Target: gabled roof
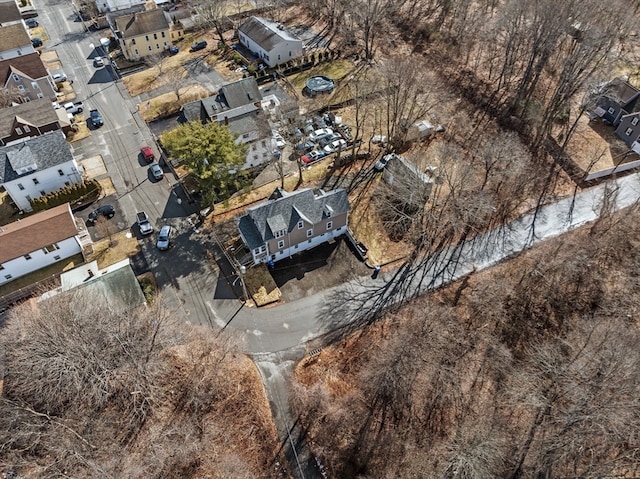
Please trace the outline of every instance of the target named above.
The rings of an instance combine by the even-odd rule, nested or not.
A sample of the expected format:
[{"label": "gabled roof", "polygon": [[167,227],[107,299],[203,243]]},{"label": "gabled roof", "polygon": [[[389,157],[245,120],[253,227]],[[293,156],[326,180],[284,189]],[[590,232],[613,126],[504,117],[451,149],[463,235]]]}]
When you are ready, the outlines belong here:
[{"label": "gabled roof", "polygon": [[[4,86],[12,73],[34,80],[40,79],[48,76],[48,73],[40,57],[37,53],[32,53],[30,54],[20,56],[5,60],[0,61],[0,84]],[[7,27],[1,27],[0,30]]]},{"label": "gabled roof", "polygon": [[38,99],[32,101],[5,108],[0,111],[0,138],[11,136],[16,122],[29,125],[35,127],[40,127],[58,122],[58,117],[49,99]]},{"label": "gabled roof", "polygon": [[238,27],[238,31],[242,33],[259,45],[266,51],[271,51],[277,44],[288,41],[301,41],[292,35],[279,24],[261,17],[254,16]]},{"label": "gabled roof", "polygon": [[284,229],[292,232],[301,217],[315,225],[328,216],[327,212],[332,211],[332,216],[343,214],[349,211],[350,207],[346,191],[342,189],[325,192],[321,190],[304,189],[289,193],[279,189],[269,201],[246,209],[247,213],[239,219],[238,224],[239,229],[249,248],[253,249],[262,245],[269,240],[275,238],[274,232]]},{"label": "gabled roof", "polygon": [[8,1],[4,1],[0,2],[0,21],[4,23],[15,22],[22,20],[22,17],[19,9],[15,1],[12,0]]},{"label": "gabled roof", "polygon": [[65,272],[60,275],[61,285],[58,289],[49,292],[43,295],[43,299],[47,299],[57,294],[73,291],[69,297],[71,301],[79,299],[94,302],[98,302],[101,306],[115,311],[124,312],[147,302],[131,266],[129,258],[100,269],[98,268],[97,261],[87,263]]},{"label": "gabled roof", "polygon": [[21,175],[17,173],[15,169],[28,165],[35,164],[39,171],[74,160],[63,133],[59,130],[57,130],[46,134],[25,140],[24,142],[0,148],[0,184],[5,183],[30,174],[34,171]]},{"label": "gabled roof", "polygon": [[130,15],[124,15],[115,18],[116,29],[121,33],[123,38],[128,38],[169,29],[169,24],[163,10],[159,8],[153,9]]},{"label": "gabled roof", "polygon": [[261,102],[262,96],[254,77],[250,77],[221,87],[217,95],[212,96],[192,102],[184,104],[181,109],[181,117],[178,121],[184,121],[209,120],[213,117],[218,116],[218,121],[223,121],[226,111],[229,115],[233,109],[233,117],[238,116],[253,112],[258,108],[253,104]]},{"label": "gabled roof", "polygon": [[262,101],[262,96],[254,77],[248,77],[233,83],[222,86],[219,93],[222,98],[226,103],[230,109],[249,104]]},{"label": "gabled roof", "polygon": [[69,203],[32,215],[13,223],[0,227],[0,263],[6,262],[43,248],[54,243],[76,236],[78,232]]},{"label": "gabled roof", "polygon": [[632,101],[637,99],[640,90],[639,90],[622,78],[617,77],[610,81],[605,88],[605,95],[610,98],[615,100],[623,106]]},{"label": "gabled roof", "polygon": [[9,25],[8,26],[0,27],[0,51],[6,51],[22,47],[31,47],[31,40],[25,29],[24,25],[20,23]]}]

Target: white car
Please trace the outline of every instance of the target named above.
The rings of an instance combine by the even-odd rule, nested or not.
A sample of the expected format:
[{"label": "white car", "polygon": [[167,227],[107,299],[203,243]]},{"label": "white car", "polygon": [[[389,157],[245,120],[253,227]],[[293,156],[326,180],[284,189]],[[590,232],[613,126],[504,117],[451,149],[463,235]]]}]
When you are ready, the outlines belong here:
[{"label": "white car", "polygon": [[98,68],[103,67],[104,65],[104,59],[101,57],[96,57],[94,60],[94,66]]},{"label": "white car", "polygon": [[278,148],[283,148],[286,144],[285,140],[283,138],[279,133],[275,132],[273,135],[273,140]]},{"label": "white car", "polygon": [[169,248],[171,233],[171,225],[164,225],[161,229],[157,239],[156,246],[159,250],[164,251]]},{"label": "white car", "polygon": [[347,142],[343,139],[338,139],[325,146],[323,150],[328,154],[338,151],[340,149],[344,150],[347,145]]},{"label": "white car", "polygon": [[309,135],[309,139],[313,141],[318,141],[320,138],[331,135],[334,133],[332,129],[328,128],[322,128],[314,131]]}]

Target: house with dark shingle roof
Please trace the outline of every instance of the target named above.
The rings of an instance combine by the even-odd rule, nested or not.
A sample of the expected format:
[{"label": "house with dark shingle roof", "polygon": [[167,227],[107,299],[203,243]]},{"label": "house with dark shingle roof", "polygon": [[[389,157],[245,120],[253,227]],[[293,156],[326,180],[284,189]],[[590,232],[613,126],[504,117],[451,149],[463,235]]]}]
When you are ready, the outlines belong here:
[{"label": "house with dark shingle roof", "polygon": [[0,146],[4,146],[11,143],[44,134],[53,131],[61,129],[59,118],[49,99],[39,99],[37,100],[8,107],[0,110]]},{"label": "house with dark shingle roof", "polygon": [[273,67],[278,65],[300,57],[304,55],[304,46],[303,42],[291,34],[280,24],[261,17],[254,16],[238,27],[237,33],[240,43],[251,51],[256,57],[269,66]]},{"label": "house with dark shingle roof", "polygon": [[16,24],[23,24],[22,16],[18,7],[15,1],[10,0],[0,2],[0,26],[4,27],[9,25]]},{"label": "house with dark shingle roof", "polygon": [[614,126],[618,126],[623,116],[634,112],[640,109],[639,98],[640,100],[640,91],[623,78],[616,78],[601,86],[593,113]]},{"label": "house with dark shingle roof", "polygon": [[30,54],[37,52],[31,43],[31,39],[26,31],[25,26],[21,23],[17,23],[6,26],[0,27],[0,60],[4,60]]},{"label": "house with dark shingle roof", "polygon": [[31,138],[17,144],[6,146],[0,148],[0,183],[20,210],[31,211],[30,199],[39,197],[69,185],[83,182],[81,173],[62,131],[54,131],[43,135]]},{"label": "house with dark shingle roof", "polygon": [[326,192],[322,190],[304,189],[289,193],[277,188],[267,202],[246,209],[246,214],[238,219],[238,228],[243,241],[250,251],[255,264],[273,262],[286,258],[332,240],[346,233],[350,208],[346,190],[338,189]]},{"label": "house with dark shingle roof", "polygon": [[0,61],[0,85],[19,98],[24,102],[45,98],[55,102],[56,97],[56,93],[52,79],[46,67],[37,53],[31,53],[20,56]]},{"label": "house with dark shingle roof", "polygon": [[58,262],[83,252],[83,245],[90,244],[90,240],[84,232],[82,221],[75,219],[68,203],[33,215],[1,227],[0,229],[0,285]]},{"label": "house with dark shingle roof", "polygon": [[152,1],[145,4],[146,11],[122,15],[112,14],[108,16],[111,28],[120,45],[124,57],[130,61],[137,61],[146,56],[154,54],[160,54],[170,49],[174,42],[184,37],[184,30],[179,23],[170,22],[166,13]]},{"label": "house with dark shingle roof", "polygon": [[178,122],[200,121],[204,124],[215,121],[227,125],[231,131],[237,135],[236,143],[244,143],[249,145],[244,168],[248,169],[269,161],[273,158],[273,152],[276,146],[272,138],[272,133],[268,115],[263,110],[263,99],[262,94],[254,78],[250,77],[222,86],[216,95],[185,104],[181,108]]}]

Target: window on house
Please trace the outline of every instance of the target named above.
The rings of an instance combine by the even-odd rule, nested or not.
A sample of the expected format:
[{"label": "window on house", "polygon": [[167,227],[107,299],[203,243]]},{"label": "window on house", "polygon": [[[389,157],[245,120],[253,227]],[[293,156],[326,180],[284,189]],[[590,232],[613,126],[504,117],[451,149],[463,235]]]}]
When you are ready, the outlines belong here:
[{"label": "window on house", "polygon": [[149,52],[150,51],[152,51],[152,48],[150,44],[148,47]]},{"label": "window on house", "polygon": [[65,186],[70,186],[70,182],[69,181],[65,181]]},{"label": "window on house", "polygon": [[254,254],[258,254],[260,253],[260,249],[259,247],[254,249]]},{"label": "window on house", "polygon": [[156,49],[160,49],[160,45],[158,44],[156,44]]},{"label": "window on house", "polygon": [[332,229],[332,221],[328,221],[326,224],[326,229],[328,230]]},{"label": "window on house", "polygon": [[22,135],[22,129],[20,128],[16,128],[15,130],[16,134],[21,135]]},{"label": "window on house", "polygon": [[253,155],[254,160],[258,160],[259,159],[259,155],[255,154],[256,155]]},{"label": "window on house", "polygon": [[299,247],[299,246],[297,243],[295,246],[295,249],[298,249]]},{"label": "window on house", "polygon": [[39,90],[40,88],[38,83],[36,82],[31,82],[31,85],[33,89]]},{"label": "window on house", "polygon": [[280,249],[284,248],[284,244],[285,244],[284,240],[280,240],[279,242],[278,240],[278,248]]},{"label": "window on house", "polygon": [[40,195],[42,196],[46,195],[46,192],[44,190],[40,190]]},{"label": "window on house", "polygon": [[23,128],[25,132],[30,132],[30,127],[26,125],[23,125]]},{"label": "window on house", "polygon": [[0,266],[0,271],[5,269],[3,265],[1,263]]},{"label": "window on house", "polygon": [[635,118],[633,118],[631,123],[634,127],[635,126],[638,124],[639,120],[639,118],[637,117]]},{"label": "window on house", "polygon": [[39,182],[37,178],[33,178],[34,185],[35,183],[36,185],[40,183]]},{"label": "window on house", "polygon": [[630,135],[633,131],[633,129],[631,128],[627,128],[625,131],[625,135],[627,136],[631,136]]},{"label": "window on house", "polygon": [[38,93],[37,96],[37,98],[41,99],[44,98],[44,94],[42,93]]},{"label": "window on house", "polygon": [[260,252],[262,253],[266,252],[266,245],[265,247],[264,245],[260,247]]},{"label": "window on house", "polygon": [[285,230],[280,230],[275,232],[275,237],[278,238],[283,237],[284,235]]},{"label": "window on house", "polygon": [[24,259],[26,260],[30,260],[33,258],[29,255],[31,254],[26,254],[25,256],[24,254]]},{"label": "window on house", "polygon": [[21,191],[25,189],[25,188],[20,182],[18,185],[19,190],[21,190]]},{"label": "window on house", "polygon": [[7,280],[12,278],[12,275],[10,274],[6,275],[5,274],[5,279],[7,279]]},{"label": "window on house", "polygon": [[60,249],[59,245],[57,243],[53,243],[53,244],[46,246],[43,248],[43,252],[46,254],[53,252]]},{"label": "window on house", "polygon": [[154,36],[154,40],[157,40],[158,36],[157,38],[157,33],[154,33],[153,36]]},{"label": "window on house", "polygon": [[54,260],[59,260],[61,259],[60,255],[56,255],[55,257],[54,255]]},{"label": "window on house", "polygon": [[307,232],[307,237],[309,237],[313,236],[313,229],[308,229]]},{"label": "window on house", "polygon": [[23,97],[23,102],[26,103],[31,101],[31,99],[27,96],[28,97]]},{"label": "window on house", "polygon": [[24,93],[26,91],[23,85],[17,85],[17,88],[19,92]]},{"label": "window on house", "polygon": [[161,32],[161,37],[164,38],[165,38],[165,32],[163,32],[165,31]]},{"label": "window on house", "polygon": [[131,44],[134,45],[136,44],[136,39],[134,38],[132,39],[131,40]]},{"label": "window on house", "polygon": [[302,229],[304,227],[304,223],[301,219],[301,221],[299,221],[297,225],[298,229]]},{"label": "window on house", "polygon": [[615,113],[615,109],[612,107],[611,106],[608,110],[609,115],[610,114],[614,114]]},{"label": "window on house", "polygon": [[14,83],[15,82],[19,82],[17,83],[21,82],[21,80],[20,76],[14,73],[12,76],[13,76]]},{"label": "window on house", "polygon": [[58,172],[60,176],[64,176],[64,173],[62,169],[59,169]]},{"label": "window on house", "polygon": [[138,49],[135,49],[134,51],[136,56],[140,55],[139,54],[139,53]]},{"label": "window on house", "polygon": [[278,60],[281,60],[281,56],[282,55],[278,54]]},{"label": "window on house", "polygon": [[147,43],[149,40],[149,36],[147,35],[145,36]]}]

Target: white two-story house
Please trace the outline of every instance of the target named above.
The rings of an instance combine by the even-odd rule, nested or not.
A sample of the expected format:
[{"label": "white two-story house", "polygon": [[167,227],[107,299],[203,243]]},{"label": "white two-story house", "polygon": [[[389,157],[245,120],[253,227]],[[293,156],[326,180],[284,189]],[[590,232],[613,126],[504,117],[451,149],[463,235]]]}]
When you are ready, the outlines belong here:
[{"label": "white two-story house", "polygon": [[73,156],[62,132],[58,130],[37,137],[31,138],[16,144],[0,148],[0,183],[20,210],[27,211],[32,211],[30,200],[70,185],[83,182],[82,176],[77,163]]},{"label": "white two-story house", "polygon": [[0,285],[58,262],[83,252],[83,245],[90,245],[90,238],[82,228],[82,221],[77,223],[68,203],[51,209],[41,212],[1,227],[0,229]]},{"label": "white two-story house", "polygon": [[237,35],[240,43],[251,51],[267,65],[273,67],[278,65],[303,56],[304,54],[304,43],[287,31],[281,24],[259,17],[254,16],[238,27]]}]

